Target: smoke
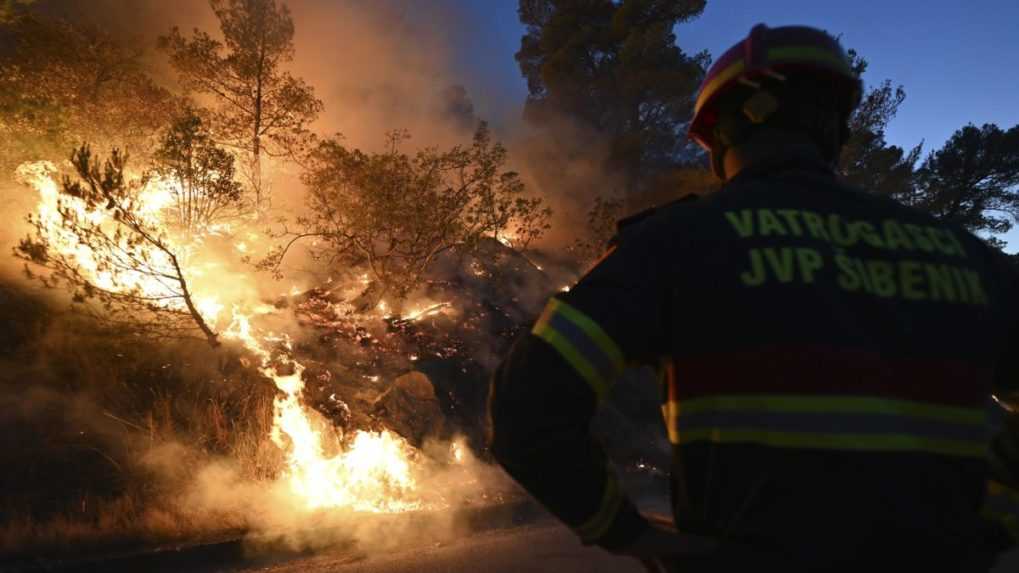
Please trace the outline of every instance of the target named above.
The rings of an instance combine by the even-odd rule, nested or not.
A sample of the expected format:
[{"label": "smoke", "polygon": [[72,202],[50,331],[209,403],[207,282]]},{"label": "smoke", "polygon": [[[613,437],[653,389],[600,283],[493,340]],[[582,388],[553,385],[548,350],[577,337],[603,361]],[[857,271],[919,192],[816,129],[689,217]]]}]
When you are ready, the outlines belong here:
[{"label": "smoke", "polygon": [[[531,193],[541,195],[554,211],[552,230],[535,246],[554,251],[570,244],[586,225],[586,214],[595,196],[607,194],[620,187],[618,178],[604,171],[602,159],[610,152],[601,138],[566,118],[540,128],[522,121],[523,100],[519,92],[507,98],[504,78],[497,80],[488,72],[461,64],[465,54],[476,50],[482,23],[478,14],[453,0],[422,3],[411,0],[381,0],[370,2],[337,2],[329,0],[300,0],[288,2],[295,28],[295,57],[288,71],[311,84],[326,108],[311,129],[322,136],[341,135],[348,146],[378,151],[389,130],[409,130],[408,148],[431,146],[442,148],[468,141],[478,120],[493,120],[496,135],[510,150],[510,167],[520,172]],[[155,49],[156,39],[175,25],[186,34],[197,28],[218,37],[218,23],[206,0],[183,0],[171,3],[154,0],[97,0],[83,4],[74,0],[39,0],[31,7],[40,13],[98,27],[122,43],[143,50],[151,72],[163,86],[178,92],[176,78],[164,54]],[[272,176],[274,215],[295,216],[302,210],[305,190],[299,180],[300,166],[278,163]],[[18,204],[14,215],[22,218],[26,205]],[[2,247],[12,244],[10,237],[0,236]],[[3,189],[5,196],[19,193],[18,189]],[[515,66],[502,65],[499,69],[515,71]]]},{"label": "smoke", "polygon": [[[72,380],[87,392],[61,392],[59,370],[26,375],[25,385],[45,384],[57,389],[31,395],[12,390],[10,374],[0,400],[47,406],[33,411],[30,427],[43,427],[49,409],[68,410],[68,425],[97,435],[97,442],[117,464],[130,459],[131,465],[111,474],[157,486],[158,499],[144,515],[158,529],[173,521],[190,532],[240,528],[261,543],[277,541],[294,548],[312,548],[350,540],[372,550],[416,540],[440,540],[466,528],[458,504],[496,502],[511,489],[502,473],[468,454],[458,464],[448,461],[451,442],[426,443],[415,478],[421,491],[445,504],[448,510],[430,514],[366,516],[346,510],[305,510],[281,481],[252,478],[279,471],[280,452],[267,440],[272,391],[253,369],[239,365],[236,356],[223,356],[194,345],[169,347],[159,356],[147,345],[125,358],[116,358],[121,341],[97,341],[92,347],[72,348],[83,333],[62,334],[69,323],[58,321],[46,326],[30,353],[35,361],[79,367]],[[486,100],[466,88],[487,82],[454,64],[458,53],[473,48],[462,29],[473,24],[456,2],[296,0],[289,2],[295,26],[295,57],[290,72],[311,84],[326,108],[312,129],[323,136],[339,133],[350,146],[377,151],[389,130],[406,129],[411,133],[410,147],[446,147],[467,141],[478,119],[497,118],[496,135],[509,149],[511,166],[521,173],[530,190],[543,196],[557,212],[550,235],[540,246],[550,251],[572,242],[593,196],[617,184],[599,166],[608,151],[592,134],[568,122],[538,132],[521,121],[522,101],[509,101],[485,89]],[[38,0],[32,9],[51,16],[99,26],[125,44],[146,50],[146,59],[160,84],[175,90],[175,75],[155,46],[155,39],[175,25],[186,34],[196,27],[217,36],[219,25],[205,0],[92,0]],[[255,274],[241,259],[238,242],[248,242],[255,255],[263,247],[254,228],[231,237],[207,237],[193,266],[216,290],[228,321],[231,304],[268,302],[321,283],[325,271],[298,259],[282,283]],[[300,210],[304,194],[296,165],[278,165],[273,177],[274,213],[292,216]],[[569,273],[557,267],[553,277],[506,284],[507,299],[535,313],[550,290],[569,282]],[[22,221],[38,200],[33,190],[0,177],[1,211],[8,221]],[[291,312],[278,312],[263,318],[263,326],[279,333],[302,329]],[[29,228],[21,223],[5,225],[0,234],[0,252],[7,252]],[[130,397],[156,387],[167,399],[132,402],[115,396],[121,386]],[[174,420],[203,420],[194,432],[173,432]],[[123,414],[161,409],[167,413],[145,421]],[[218,417],[249,421],[247,427],[221,427]],[[8,256],[0,269],[11,275],[21,264]],[[490,367],[498,355],[494,345],[479,358]],[[257,394],[264,402],[249,405],[250,394]],[[546,257],[546,276],[557,257]],[[534,262],[522,263],[533,274]]]},{"label": "smoke", "polygon": [[232,459],[218,459],[191,466],[181,461],[195,456],[193,450],[176,443],[165,444],[149,452],[141,462],[158,476],[166,489],[165,499],[175,499],[169,511],[198,531],[221,531],[227,528],[244,531],[252,552],[280,550],[297,551],[312,550],[342,545],[373,553],[397,548],[449,540],[469,532],[472,527],[471,513],[519,494],[502,472],[480,461],[458,441],[428,441],[422,449],[422,459],[415,467],[413,475],[417,488],[429,503],[419,511],[392,513],[371,513],[344,508],[310,509],[281,481],[251,481]]}]

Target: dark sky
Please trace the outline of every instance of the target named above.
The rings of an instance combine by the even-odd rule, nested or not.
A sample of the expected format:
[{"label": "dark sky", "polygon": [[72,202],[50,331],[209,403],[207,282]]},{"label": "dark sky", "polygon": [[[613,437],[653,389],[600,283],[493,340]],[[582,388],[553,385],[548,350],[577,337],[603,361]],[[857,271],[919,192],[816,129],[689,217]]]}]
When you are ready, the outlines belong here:
[{"label": "dark sky", "polygon": [[[924,140],[926,151],[940,146],[955,130],[968,123],[980,124],[990,122],[1009,128],[1019,122],[1019,38],[1019,0],[865,0],[847,1],[793,0],[709,0],[701,17],[676,28],[679,46],[690,53],[705,49],[714,57],[742,38],[757,21],[770,25],[803,24],[819,27],[841,36],[844,45],[857,49],[871,64],[864,80],[873,85],[887,78],[905,87],[907,98],[887,132],[888,141],[909,148]],[[469,86],[483,115],[486,101],[522,101],[527,91],[513,57],[523,31],[516,14],[516,0],[452,0],[468,11],[460,31],[471,49],[458,51],[460,62],[480,84]],[[1012,252],[1019,247],[1019,230],[1010,235]]]}]

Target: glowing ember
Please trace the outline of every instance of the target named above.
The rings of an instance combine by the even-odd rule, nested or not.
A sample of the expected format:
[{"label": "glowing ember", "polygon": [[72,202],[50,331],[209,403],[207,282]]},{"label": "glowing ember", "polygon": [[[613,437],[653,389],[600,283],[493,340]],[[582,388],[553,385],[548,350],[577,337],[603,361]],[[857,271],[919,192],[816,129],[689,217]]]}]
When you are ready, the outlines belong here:
[{"label": "glowing ember", "polygon": [[435,315],[440,313],[451,306],[451,303],[447,302],[443,302],[441,303],[433,304],[420,309],[410,311],[403,316],[403,320],[416,321],[426,317]]}]

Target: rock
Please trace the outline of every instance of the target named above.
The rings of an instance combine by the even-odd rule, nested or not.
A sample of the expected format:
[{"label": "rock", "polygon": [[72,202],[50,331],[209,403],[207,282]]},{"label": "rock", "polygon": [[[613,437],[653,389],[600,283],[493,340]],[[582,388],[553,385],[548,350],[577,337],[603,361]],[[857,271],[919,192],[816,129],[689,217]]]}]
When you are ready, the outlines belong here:
[{"label": "rock", "polygon": [[385,426],[406,438],[411,444],[420,447],[426,437],[441,434],[445,421],[433,385],[426,375],[417,371],[412,371],[397,378],[389,388],[374,401],[373,413]]}]

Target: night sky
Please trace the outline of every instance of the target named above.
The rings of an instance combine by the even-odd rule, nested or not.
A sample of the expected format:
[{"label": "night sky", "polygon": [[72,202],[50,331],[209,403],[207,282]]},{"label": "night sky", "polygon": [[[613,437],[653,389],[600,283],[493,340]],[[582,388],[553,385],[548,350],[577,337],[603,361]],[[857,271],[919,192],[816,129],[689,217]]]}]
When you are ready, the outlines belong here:
[{"label": "night sky", "polygon": [[[678,45],[689,53],[706,49],[714,57],[744,36],[757,21],[770,25],[803,24],[819,27],[841,36],[844,45],[855,49],[871,63],[864,80],[871,86],[887,79],[904,86],[907,98],[889,127],[886,138],[893,144],[909,148],[924,140],[925,152],[938,147],[957,129],[967,124],[996,123],[1005,129],[1019,123],[1019,29],[1019,3],[1015,0],[900,0],[840,2],[809,0],[709,0],[705,11],[697,20],[677,26]],[[479,83],[469,86],[483,115],[486,102],[524,101],[527,90],[513,58],[523,31],[516,14],[516,0],[454,0],[449,3],[468,10],[461,41],[469,42],[470,49],[459,51],[459,64]],[[1019,250],[1019,229],[1009,233],[1010,251]]]}]

